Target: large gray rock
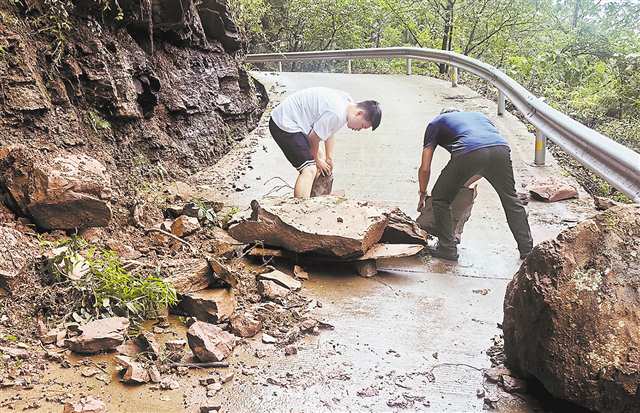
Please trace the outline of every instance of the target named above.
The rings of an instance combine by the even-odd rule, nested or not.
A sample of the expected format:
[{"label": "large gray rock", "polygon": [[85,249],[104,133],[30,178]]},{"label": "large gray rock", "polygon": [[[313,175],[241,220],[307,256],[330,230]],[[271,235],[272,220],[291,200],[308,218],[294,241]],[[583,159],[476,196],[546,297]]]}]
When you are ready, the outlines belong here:
[{"label": "large gray rock", "polygon": [[122,317],[112,317],[93,321],[79,327],[81,334],[65,341],[67,345],[73,352],[84,354],[91,354],[106,351],[115,350],[118,346],[124,342],[124,336],[129,326],[129,319]]},{"label": "large gray rock", "polygon": [[187,338],[189,346],[197,359],[203,362],[221,361],[230,355],[236,344],[236,337],[216,326],[205,322],[195,321],[190,327],[187,333]]},{"label": "large gray rock", "polygon": [[311,252],[329,256],[346,257],[362,255],[380,239],[388,222],[388,216],[390,209],[371,205],[366,202],[351,200],[333,196],[324,196],[306,199],[282,198],[266,199],[259,202],[255,200],[251,202],[251,214],[234,217],[234,222],[229,228],[229,234],[238,240],[247,243],[262,242],[268,245],[282,247],[290,251],[301,253]]},{"label": "large gray rock", "polygon": [[97,160],[85,155],[61,155],[50,159],[39,152],[22,146],[12,146],[0,150],[0,183],[11,196],[12,207],[24,215],[28,216],[40,227],[46,229],[69,229],[106,226],[110,222],[112,214],[109,202],[111,191],[111,183],[105,167]]},{"label": "large gray rock", "polygon": [[569,400],[593,410],[605,412],[636,412],[640,410],[640,205],[614,207],[563,232],[554,240],[544,242],[536,246],[508,286],[504,304],[504,333],[505,351],[509,366],[521,375],[536,378],[556,397]]}]

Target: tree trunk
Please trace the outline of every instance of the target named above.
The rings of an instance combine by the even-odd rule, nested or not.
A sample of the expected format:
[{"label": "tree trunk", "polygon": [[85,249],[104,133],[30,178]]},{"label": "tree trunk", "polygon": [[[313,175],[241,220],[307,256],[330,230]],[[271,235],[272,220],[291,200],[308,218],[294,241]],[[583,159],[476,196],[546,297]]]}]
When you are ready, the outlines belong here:
[{"label": "tree trunk", "polygon": [[[447,0],[447,4],[446,8],[444,29],[443,31],[442,50],[450,51],[452,47],[453,23],[453,14],[454,10],[455,0]],[[439,74],[446,74],[449,66],[443,63],[439,65]]]}]

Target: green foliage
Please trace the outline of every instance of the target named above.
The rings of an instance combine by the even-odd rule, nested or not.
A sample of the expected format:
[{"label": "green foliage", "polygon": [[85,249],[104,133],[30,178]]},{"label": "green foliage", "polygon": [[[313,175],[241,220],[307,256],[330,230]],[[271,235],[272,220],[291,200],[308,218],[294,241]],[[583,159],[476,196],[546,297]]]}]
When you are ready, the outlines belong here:
[{"label": "green foliage", "polygon": [[[156,274],[133,274],[126,269],[115,252],[90,246],[80,238],[74,237],[54,244],[43,242],[42,246],[54,246],[48,261],[48,269],[57,281],[68,285],[83,297],[82,310],[75,314],[75,318],[87,319],[89,315],[96,318],[101,314],[118,315],[140,320],[159,315],[162,309],[177,303],[177,295],[175,289]],[[93,308],[93,315],[86,311]]]},{"label": "green foliage", "polygon": [[227,226],[233,215],[237,214],[240,210],[237,206],[233,206],[226,212],[220,220],[220,223],[223,228],[227,227]]},{"label": "green foliage", "polygon": [[97,134],[99,130],[110,130],[111,126],[110,122],[101,117],[97,112],[93,111],[89,111],[88,114],[90,124],[92,128]]},{"label": "green foliage", "polygon": [[198,219],[203,226],[215,226],[219,224],[219,221],[215,210],[204,201],[197,198],[194,202],[198,209],[197,215]]}]

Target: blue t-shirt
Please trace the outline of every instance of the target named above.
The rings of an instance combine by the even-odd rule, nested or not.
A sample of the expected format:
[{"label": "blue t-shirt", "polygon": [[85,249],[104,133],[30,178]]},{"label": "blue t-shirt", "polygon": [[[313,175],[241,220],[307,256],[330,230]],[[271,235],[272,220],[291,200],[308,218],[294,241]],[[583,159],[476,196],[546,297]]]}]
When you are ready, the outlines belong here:
[{"label": "blue t-shirt", "polygon": [[453,155],[460,155],[468,153],[478,149],[495,146],[508,146],[507,141],[502,137],[497,129],[493,124],[484,114],[476,112],[450,112],[438,116],[429,123],[426,130],[423,143],[423,148],[439,145],[443,147]]}]

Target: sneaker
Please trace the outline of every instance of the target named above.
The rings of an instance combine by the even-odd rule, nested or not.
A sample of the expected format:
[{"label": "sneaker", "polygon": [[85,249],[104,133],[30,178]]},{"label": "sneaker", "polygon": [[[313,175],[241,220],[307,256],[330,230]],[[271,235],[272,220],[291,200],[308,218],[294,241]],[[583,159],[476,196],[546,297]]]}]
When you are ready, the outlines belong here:
[{"label": "sneaker", "polygon": [[431,255],[434,257],[457,262],[459,256],[456,250],[454,248],[453,250],[445,249],[438,247],[438,248],[431,250],[430,251]]}]

